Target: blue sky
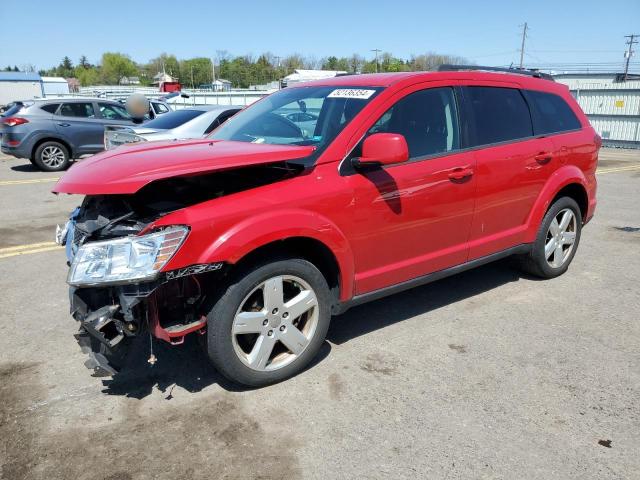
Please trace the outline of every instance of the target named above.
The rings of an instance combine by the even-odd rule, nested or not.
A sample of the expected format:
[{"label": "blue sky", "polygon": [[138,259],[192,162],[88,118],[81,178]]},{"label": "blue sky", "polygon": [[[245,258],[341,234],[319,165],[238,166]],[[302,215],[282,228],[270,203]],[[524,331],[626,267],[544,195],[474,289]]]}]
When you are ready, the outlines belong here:
[{"label": "blue sky", "polygon": [[[521,26],[526,20],[530,27],[525,59],[528,64],[595,62],[623,62],[624,34],[640,33],[640,0],[581,1],[565,0],[510,1],[468,0],[428,2],[419,0],[367,1],[301,0],[273,1],[233,0],[181,1],[113,0],[96,2],[89,0],[0,0],[0,66],[32,64],[41,69],[56,65],[64,55],[69,55],[75,63],[83,53],[94,64],[106,50],[128,53],[135,61],[144,62],[163,52],[173,53],[180,58],[199,56],[214,57],[217,50],[225,50],[233,55],[249,53],[256,55],[266,51],[282,56],[292,53],[321,57],[333,54],[339,56],[355,53],[372,58],[371,49],[378,48],[404,58],[429,51],[459,55],[481,64],[500,65],[518,61]],[[634,60],[640,65],[640,44]]]}]

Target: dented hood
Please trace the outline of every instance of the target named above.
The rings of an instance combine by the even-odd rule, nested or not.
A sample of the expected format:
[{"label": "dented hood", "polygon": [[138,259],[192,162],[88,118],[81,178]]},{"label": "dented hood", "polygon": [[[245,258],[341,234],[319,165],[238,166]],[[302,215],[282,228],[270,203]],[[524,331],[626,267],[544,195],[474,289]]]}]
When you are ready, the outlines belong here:
[{"label": "dented hood", "polygon": [[197,175],[247,166],[266,164],[308,157],[316,147],[261,144],[229,141],[214,141],[207,139],[157,142],[127,146],[97,154],[87,159],[79,161],[69,169],[53,188],[53,193],[82,194],[86,195],[109,194],[133,194],[151,182],[172,177]]}]

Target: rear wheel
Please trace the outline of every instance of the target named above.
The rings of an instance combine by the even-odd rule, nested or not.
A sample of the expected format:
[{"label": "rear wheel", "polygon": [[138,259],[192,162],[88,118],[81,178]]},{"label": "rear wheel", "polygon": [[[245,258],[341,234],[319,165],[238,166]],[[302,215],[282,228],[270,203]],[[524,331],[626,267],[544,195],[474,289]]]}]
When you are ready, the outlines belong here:
[{"label": "rear wheel", "polygon": [[49,141],[39,145],[34,154],[33,163],[39,168],[44,171],[61,171],[67,169],[70,163],[70,155],[68,149],[59,142]]},{"label": "rear wheel", "polygon": [[300,259],[290,259],[260,265],[239,274],[229,286],[208,315],[207,349],[210,359],[218,370],[229,379],[248,386],[261,386],[279,382],[300,372],[316,356],[324,341],[330,320],[330,294],[326,281],[318,269],[308,261]]},{"label": "rear wheel", "polygon": [[553,278],[566,272],[577,250],[580,238],[582,225],[580,206],[571,198],[563,197],[552,204],[540,225],[539,231],[530,253],[520,257],[521,267],[527,272],[543,278]]}]

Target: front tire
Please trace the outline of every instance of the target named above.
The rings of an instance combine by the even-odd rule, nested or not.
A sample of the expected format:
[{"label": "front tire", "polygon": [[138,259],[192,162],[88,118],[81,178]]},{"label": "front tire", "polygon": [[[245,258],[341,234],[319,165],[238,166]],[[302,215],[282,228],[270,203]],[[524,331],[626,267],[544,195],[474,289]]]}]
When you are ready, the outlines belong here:
[{"label": "front tire", "polygon": [[49,172],[66,170],[70,164],[70,155],[68,150],[65,146],[58,142],[52,141],[48,141],[39,145],[34,154],[33,163],[41,170]]},{"label": "front tire", "polygon": [[259,265],[239,271],[218,300],[208,315],[207,340],[207,352],[216,369],[229,379],[242,385],[258,387],[280,382],[295,375],[304,369],[318,353],[324,341],[330,321],[331,297],[325,278],[314,265],[304,259],[287,259]]},{"label": "front tire", "polygon": [[537,236],[530,253],[520,257],[520,267],[529,274],[547,279],[554,278],[566,272],[577,250],[580,239],[582,224],[582,218],[580,209],[577,203],[570,197],[561,197],[551,205],[541,223]]}]

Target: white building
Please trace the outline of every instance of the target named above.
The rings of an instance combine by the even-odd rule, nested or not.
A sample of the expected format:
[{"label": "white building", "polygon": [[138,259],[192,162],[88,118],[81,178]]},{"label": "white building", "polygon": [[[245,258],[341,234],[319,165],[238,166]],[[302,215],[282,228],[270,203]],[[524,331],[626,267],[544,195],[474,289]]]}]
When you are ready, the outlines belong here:
[{"label": "white building", "polygon": [[153,85],[160,85],[163,83],[168,83],[177,82],[178,80],[176,76],[175,78],[168,74],[164,72],[160,72],[153,77]]},{"label": "white building", "polygon": [[567,85],[589,119],[591,124],[602,138],[605,145],[632,148],[640,148],[640,74],[629,74],[626,80],[621,73],[572,73],[554,75],[554,79],[558,82]]},{"label": "white building", "polygon": [[24,72],[0,72],[0,106],[5,105],[17,100],[25,100],[44,96],[43,84],[40,75],[36,73]]},{"label": "white building", "polygon": [[130,77],[124,76],[120,78],[119,83],[121,85],[140,85],[141,81],[140,83],[139,77],[134,76]]},{"label": "white building", "polygon": [[54,96],[60,94],[66,94],[70,93],[69,87],[68,83],[66,79],[62,77],[42,77],[42,82],[45,96]]}]

